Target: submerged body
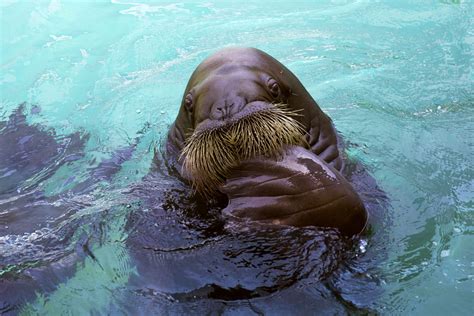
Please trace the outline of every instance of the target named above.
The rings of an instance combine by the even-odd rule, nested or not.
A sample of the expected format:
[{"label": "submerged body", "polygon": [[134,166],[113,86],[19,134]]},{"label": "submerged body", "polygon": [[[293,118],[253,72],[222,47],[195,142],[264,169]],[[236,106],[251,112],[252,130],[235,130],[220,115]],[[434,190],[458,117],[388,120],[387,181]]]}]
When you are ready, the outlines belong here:
[{"label": "submerged body", "polygon": [[[365,226],[367,213],[360,199],[340,173],[344,165],[339,149],[337,133],[329,117],[324,113],[294,74],[268,54],[253,48],[229,48],[218,52],[203,61],[192,74],[185,91],[179,113],[168,135],[167,150],[168,156],[184,178],[190,181],[199,192],[207,196],[219,191],[227,195],[229,203],[226,210],[249,219],[296,226],[319,226],[339,228],[343,233],[352,234],[361,232]],[[281,178],[287,178],[299,168],[305,168],[309,172],[297,174],[301,180],[296,184],[298,192],[305,192],[306,197],[295,202],[296,196],[288,193],[288,181],[280,181],[279,185],[272,186],[248,179],[239,183],[231,176],[239,171],[270,175],[282,171],[274,167],[280,164],[277,160],[283,153],[284,161],[301,166],[296,169],[283,167],[288,174]],[[339,201],[341,194],[350,197],[347,207],[341,208]],[[333,182],[321,181],[331,173],[339,181]],[[311,155],[307,160],[300,160],[303,148]],[[252,169],[246,160],[262,167],[258,170]],[[257,196],[265,197],[269,195],[273,198],[260,198],[258,206],[254,203]],[[297,146],[301,149],[293,149],[285,152],[285,146]],[[255,192],[256,196],[246,195],[246,191]],[[236,207],[236,196],[240,196]],[[263,192],[256,190],[263,187]],[[237,184],[232,187],[229,183]]]}]

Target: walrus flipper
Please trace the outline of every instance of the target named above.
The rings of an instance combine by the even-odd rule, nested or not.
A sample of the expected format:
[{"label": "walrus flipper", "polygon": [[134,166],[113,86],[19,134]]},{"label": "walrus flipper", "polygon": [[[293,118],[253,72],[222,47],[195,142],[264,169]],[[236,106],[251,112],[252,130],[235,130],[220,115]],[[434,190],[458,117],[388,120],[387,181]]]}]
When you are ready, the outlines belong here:
[{"label": "walrus flipper", "polygon": [[344,177],[336,170],[327,164],[319,157],[301,147],[292,146],[285,149],[283,156],[279,159],[254,159],[244,162],[230,174],[226,182],[221,188],[221,192],[228,196],[229,202],[223,212],[230,216],[264,223],[297,226],[313,226],[337,228],[344,234],[351,235],[359,233],[363,230],[367,222],[368,215],[361,199]]}]

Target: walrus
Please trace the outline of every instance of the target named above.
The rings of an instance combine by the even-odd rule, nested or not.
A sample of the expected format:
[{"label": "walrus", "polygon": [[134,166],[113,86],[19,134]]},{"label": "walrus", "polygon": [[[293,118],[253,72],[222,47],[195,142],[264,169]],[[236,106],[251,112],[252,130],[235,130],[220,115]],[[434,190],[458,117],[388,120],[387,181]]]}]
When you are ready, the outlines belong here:
[{"label": "walrus", "polygon": [[365,226],[367,218],[360,213],[365,209],[363,203],[348,181],[336,170],[313,153],[299,146],[284,146],[281,159],[262,159],[258,157],[244,161],[238,167],[231,171],[220,191],[228,196],[228,205],[221,211],[228,216],[270,224],[301,226],[306,226],[313,223],[317,226],[336,227],[345,234],[350,235],[359,233],[361,228]]},{"label": "walrus", "polygon": [[[171,127],[167,137],[166,152],[172,166],[205,198],[225,194],[228,202],[224,214],[280,225],[334,227],[350,235],[360,233],[367,223],[367,212],[360,198],[341,174],[344,164],[340,151],[340,141],[331,119],[326,115],[293,73],[271,56],[258,49],[234,47],[220,50],[203,61],[192,74],[186,87],[177,117]],[[275,175],[272,184],[267,181],[271,175]]]}]

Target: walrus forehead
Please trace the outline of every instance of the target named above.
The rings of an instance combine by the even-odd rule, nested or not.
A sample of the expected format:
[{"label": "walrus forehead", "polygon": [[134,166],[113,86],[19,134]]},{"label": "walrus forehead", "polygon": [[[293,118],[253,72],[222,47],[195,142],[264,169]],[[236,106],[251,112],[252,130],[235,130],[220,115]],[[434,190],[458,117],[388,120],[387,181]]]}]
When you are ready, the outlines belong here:
[{"label": "walrus forehead", "polygon": [[262,66],[244,64],[238,63],[227,63],[229,64],[224,64],[216,69],[214,72],[217,75],[227,75],[232,73],[236,73],[240,72],[245,73],[261,73],[266,72],[260,67]]},{"label": "walrus forehead", "polygon": [[222,54],[218,53],[210,56],[209,58],[205,60],[198,66],[197,71],[200,73],[207,73],[212,72],[218,70],[232,70],[232,68],[239,68],[241,69],[245,67],[252,70],[263,70],[272,68],[268,61],[259,54],[255,54],[255,52],[248,54],[249,50],[246,50],[247,53],[240,52],[236,54],[235,53],[229,54],[230,53]]},{"label": "walrus forehead", "polygon": [[[224,81],[244,81],[265,82],[272,74],[257,67],[253,67],[244,65],[239,65],[231,64],[229,65],[224,65],[209,72],[203,73],[195,78],[191,82],[192,92],[198,94],[207,92],[210,87],[217,86]],[[240,86],[233,86],[234,89],[238,90]]]}]

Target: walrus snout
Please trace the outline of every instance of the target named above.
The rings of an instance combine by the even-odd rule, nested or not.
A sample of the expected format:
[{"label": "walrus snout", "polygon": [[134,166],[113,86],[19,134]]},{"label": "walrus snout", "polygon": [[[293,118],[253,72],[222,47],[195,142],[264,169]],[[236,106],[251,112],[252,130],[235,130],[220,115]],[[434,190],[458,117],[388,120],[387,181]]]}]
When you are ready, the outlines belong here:
[{"label": "walrus snout", "polygon": [[243,97],[239,96],[234,96],[234,97],[221,100],[217,101],[213,106],[211,110],[210,117],[215,120],[225,120],[231,118],[235,114],[242,110],[247,104],[247,99]]},{"label": "walrus snout", "polygon": [[297,120],[291,117],[297,114],[286,108],[285,104],[271,104],[264,102],[254,102],[227,121],[205,120],[188,138],[180,156],[182,163],[181,174],[191,181],[196,190],[202,194],[209,195],[216,191],[218,186],[223,183],[229,171],[234,167],[238,166],[240,162],[257,156],[264,156],[273,157],[278,156],[284,145],[305,145],[304,130]]},{"label": "walrus snout", "polygon": [[[213,116],[204,120],[197,125],[194,132],[200,132],[202,131],[216,129],[225,127],[226,125],[230,125],[240,120],[257,112],[266,110],[271,108],[275,106],[274,104],[268,102],[262,101],[254,101],[240,106],[237,111],[237,108],[229,109],[224,108],[220,110],[214,110],[217,111],[223,111],[226,115],[219,116],[216,118]],[[214,106],[217,108],[218,106]]]}]

